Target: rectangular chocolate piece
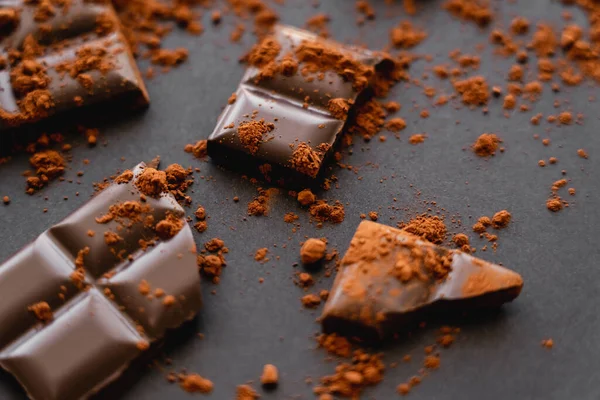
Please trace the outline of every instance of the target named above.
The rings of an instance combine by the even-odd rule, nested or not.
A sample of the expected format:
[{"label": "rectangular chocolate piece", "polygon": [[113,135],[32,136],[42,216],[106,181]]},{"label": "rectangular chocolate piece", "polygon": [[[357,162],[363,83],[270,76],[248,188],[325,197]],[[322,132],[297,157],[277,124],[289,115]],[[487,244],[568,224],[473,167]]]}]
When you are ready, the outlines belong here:
[{"label": "rectangular chocolate piece", "polygon": [[0,292],[4,298],[0,305],[0,365],[15,376],[32,399],[57,400],[79,399],[97,391],[114,379],[153,341],[163,336],[166,329],[175,328],[195,316],[202,304],[195,245],[190,227],[185,220],[184,211],[169,193],[154,197],[141,194],[136,184],[143,173],[157,172],[142,164],[125,174],[64,220],[43,233],[33,242],[0,266]]},{"label": "rectangular chocolate piece", "polygon": [[71,0],[57,6],[54,2],[26,2],[22,0],[0,0],[0,85],[0,129],[32,123],[59,113],[102,102],[108,102],[111,108],[134,108],[148,105],[149,99],[145,86],[126,40],[120,30],[120,23],[110,1]]},{"label": "rectangular chocolate piece", "polygon": [[387,338],[409,326],[430,311],[459,311],[487,307],[497,307],[516,298],[521,292],[523,281],[520,275],[508,269],[482,260],[457,250],[451,250],[429,243],[401,230],[369,221],[363,221],[358,228],[343,259],[322,315],[323,329],[327,332],[338,332],[348,336],[355,336],[371,340]]},{"label": "rectangular chocolate piece", "polygon": [[230,103],[222,113],[213,132],[208,139],[208,154],[216,161],[248,172],[257,167],[268,180],[283,177],[288,181],[313,179],[318,175],[336,140],[343,128],[350,108],[358,96],[366,87],[380,58],[371,52],[323,39],[312,33],[286,26],[276,26],[273,34],[265,38],[255,46],[246,58],[250,66]]}]

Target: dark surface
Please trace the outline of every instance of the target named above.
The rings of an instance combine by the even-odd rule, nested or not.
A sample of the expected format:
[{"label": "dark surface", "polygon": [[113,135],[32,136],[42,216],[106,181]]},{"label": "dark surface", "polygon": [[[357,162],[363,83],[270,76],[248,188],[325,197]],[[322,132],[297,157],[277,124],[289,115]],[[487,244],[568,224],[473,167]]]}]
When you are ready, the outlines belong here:
[{"label": "dark surface", "polygon": [[[507,208],[514,220],[500,235],[498,251],[477,252],[478,256],[510,267],[522,274],[526,284],[520,297],[500,312],[465,323],[455,345],[442,354],[441,369],[432,373],[410,395],[410,399],[508,399],[597,399],[600,395],[600,347],[596,345],[600,322],[596,297],[600,273],[594,262],[600,255],[596,234],[600,217],[595,209],[600,188],[597,176],[600,145],[597,118],[598,105],[587,100],[599,90],[587,84],[552,94],[547,84],[541,100],[528,113],[514,112],[506,119],[499,100],[492,100],[489,113],[446,105],[435,109],[417,86],[398,85],[388,97],[404,104],[399,114],[409,123],[399,141],[388,134],[387,143],[356,141],[351,157],[346,153],[345,162],[359,168],[358,174],[334,167],[340,186],[322,194],[324,198],[346,202],[346,220],[340,225],[327,224],[318,231],[294,200],[284,195],[274,197],[269,217],[246,218],[246,205],[256,193],[256,187],[236,174],[199,161],[182,151],[185,144],[208,137],[224,104],[235,89],[245,69],[235,61],[255,40],[248,33],[240,45],[230,45],[228,37],[234,23],[229,16],[219,28],[210,27],[206,14],[207,31],[199,38],[173,34],[165,45],[190,47],[190,60],[175,71],[148,82],[152,103],[147,112],[97,125],[108,145],[89,149],[81,137],[69,136],[76,145],[67,178],[77,180],[76,171],[83,170],[82,184],[55,182],[32,198],[24,194],[25,184],[21,172],[28,168],[27,156],[21,153],[0,168],[0,195],[10,195],[12,204],[0,207],[0,259],[6,258],[81,205],[93,191],[91,183],[160,154],[165,166],[174,162],[201,168],[191,194],[195,205],[204,204],[209,215],[207,232],[195,235],[198,245],[216,236],[224,239],[230,250],[220,286],[204,282],[205,306],[198,319],[169,335],[165,344],[150,351],[154,354],[138,363],[99,397],[137,399],[184,399],[192,397],[164,380],[168,368],[186,368],[214,380],[215,390],[210,399],[232,399],[236,385],[258,378],[265,362],[278,365],[282,381],[276,392],[261,392],[264,399],[314,398],[306,377],[317,378],[335,369],[311,338],[320,329],[314,318],[321,312],[302,310],[299,299],[303,292],[291,282],[299,259],[299,243],[307,236],[327,237],[331,247],[344,252],[364,211],[379,210],[381,222],[393,225],[427,209],[424,200],[433,201],[449,215],[461,215],[464,227],[451,230],[469,232],[474,218]],[[425,67],[448,61],[447,52],[457,47],[472,55],[478,43],[487,43],[488,31],[451,19],[440,7],[441,1],[424,1],[420,14],[410,19],[427,28],[430,36],[415,51],[436,55],[436,63],[415,62],[410,72],[419,78]],[[330,12],[332,37],[347,43],[363,42],[375,50],[388,44],[388,29],[405,17],[399,4],[391,8],[376,0],[378,18],[359,29],[355,24],[354,1],[322,1],[319,11]],[[366,392],[363,398],[394,399],[396,385],[409,379],[421,366],[424,346],[434,342],[435,328],[428,328],[386,348],[385,362],[399,361],[405,353],[413,354],[413,362],[387,370],[384,382]],[[513,15],[524,15],[534,22],[547,19],[560,28],[562,7],[558,2],[520,0],[514,4],[494,2],[503,9],[496,22],[506,27]],[[553,181],[560,179],[563,168],[577,192],[569,208],[555,215],[544,208]],[[497,132],[504,140],[506,152],[484,161],[465,150],[482,132]],[[545,122],[536,128],[528,122],[534,112],[555,113],[566,108],[586,115],[583,126],[556,127]],[[485,46],[480,72],[493,84],[504,85],[510,61],[493,56],[491,47]],[[317,11],[303,0],[287,0],[286,8],[280,8],[283,23],[299,26]],[[0,399],[21,399],[25,396],[14,380],[4,373],[0,385]],[[301,228],[294,234],[282,216],[292,210],[300,215]],[[268,246],[272,261],[262,265],[252,260],[255,250]],[[408,135],[424,132],[430,135],[424,145],[410,146]],[[412,108],[412,102],[430,109],[432,117],[422,120]],[[560,163],[539,169],[536,161],[556,155]],[[534,133],[553,139],[550,148],[533,139]],[[540,340],[552,336],[555,349],[542,349]],[[329,288],[334,278],[322,278],[314,289]],[[430,83],[451,93],[448,83],[431,78]],[[570,8],[578,23],[587,24],[583,14],[576,8]],[[583,147],[591,154],[587,161],[576,156],[576,150]],[[172,357],[173,366],[164,368],[163,357]],[[555,99],[562,101],[559,109],[552,107]],[[205,334],[204,341],[196,337],[197,331]],[[484,243],[476,239],[473,244],[480,248]]]}]

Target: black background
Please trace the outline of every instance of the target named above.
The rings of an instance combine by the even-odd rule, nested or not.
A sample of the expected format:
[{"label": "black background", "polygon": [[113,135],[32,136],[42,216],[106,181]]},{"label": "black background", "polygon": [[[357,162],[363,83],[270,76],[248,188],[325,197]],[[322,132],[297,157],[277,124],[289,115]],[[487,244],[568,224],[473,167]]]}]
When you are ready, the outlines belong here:
[{"label": "black background", "polygon": [[[0,259],[6,258],[81,205],[94,191],[91,183],[160,154],[163,167],[175,162],[201,169],[192,188],[194,204],[207,207],[209,231],[195,236],[199,245],[216,236],[224,239],[230,251],[220,285],[203,282],[205,306],[198,319],[178,330],[97,397],[102,398],[153,399],[183,399],[192,396],[164,380],[168,370],[185,368],[211,379],[216,387],[210,399],[233,399],[236,385],[258,379],[265,362],[278,365],[281,377],[277,391],[260,393],[266,399],[315,398],[306,377],[315,379],[335,370],[312,338],[320,329],[315,320],[320,311],[303,310],[299,302],[303,291],[293,284],[293,274],[299,270],[299,243],[309,236],[327,237],[331,247],[344,252],[363,212],[379,211],[381,222],[394,225],[428,209],[423,200],[436,201],[453,233],[466,231],[479,249],[485,244],[469,230],[475,218],[508,208],[514,220],[506,230],[500,231],[498,251],[476,252],[480,257],[511,267],[523,275],[526,284],[521,297],[498,313],[464,325],[455,345],[442,352],[441,368],[428,376],[410,395],[411,399],[504,398],[595,399],[600,398],[600,346],[596,345],[600,324],[597,295],[600,272],[594,260],[599,259],[597,198],[600,188],[593,171],[597,171],[600,149],[597,104],[587,98],[599,94],[595,85],[586,84],[554,94],[546,83],[542,99],[527,113],[515,111],[506,119],[499,99],[491,99],[488,114],[451,104],[435,108],[416,85],[397,84],[389,97],[404,105],[398,114],[409,123],[398,141],[389,132],[387,142],[355,140],[352,156],[346,150],[344,161],[360,169],[357,173],[333,167],[340,185],[320,195],[328,200],[340,199],[346,206],[346,220],[340,225],[326,224],[321,230],[309,223],[308,215],[283,191],[273,198],[269,217],[246,217],[246,205],[256,194],[256,185],[208,162],[202,162],[183,152],[184,145],[208,137],[229,95],[235,90],[244,69],[236,60],[255,40],[248,32],[240,44],[231,44],[228,36],[236,21],[227,15],[220,27],[212,27],[205,13],[206,32],[200,38],[177,33],[166,39],[165,47],[183,46],[190,49],[190,60],[172,72],[148,81],[152,104],[148,112],[96,124],[108,145],[89,149],[80,135],[68,135],[73,157],[65,177],[77,180],[76,171],[85,171],[81,184],[57,181],[34,196],[26,196],[22,172],[28,168],[28,156],[20,153],[0,169],[0,196],[11,196],[10,206],[0,206]],[[435,55],[434,63],[416,62],[410,70],[414,78],[438,63],[449,63],[448,52],[454,48],[482,56],[480,71],[490,83],[505,86],[507,69],[514,61],[496,57],[488,43],[489,30],[456,21],[440,8],[441,1],[419,1],[419,15],[406,17],[399,2],[391,7],[374,0],[378,18],[358,28],[353,0],[323,0],[317,10],[306,0],[286,0],[286,6],[276,6],[283,23],[301,27],[317,11],[331,15],[330,31],[335,39],[380,49],[388,44],[388,29],[408,17],[430,35],[414,52]],[[387,370],[384,382],[366,391],[363,398],[395,399],[395,387],[416,373],[422,364],[423,347],[434,342],[436,330],[431,326],[385,348],[385,363],[400,361],[404,354],[413,354],[413,361]],[[561,12],[566,8],[557,1],[494,2],[496,18],[493,24],[507,28],[514,15],[551,22],[555,28],[562,28]],[[572,205],[555,215],[544,207],[553,181],[560,179],[563,168],[577,192],[575,198],[560,192]],[[504,139],[505,152],[487,160],[474,156],[467,148],[482,132],[494,132]],[[556,114],[563,109],[586,115],[582,126],[530,125],[529,119],[534,113]],[[26,397],[12,378],[0,374],[0,399],[18,399]],[[290,210],[299,214],[301,227],[295,234],[282,217]],[[252,260],[255,250],[268,246],[271,261],[263,265]],[[432,77],[423,82],[451,95],[450,84]],[[426,143],[414,146],[407,142],[412,133],[428,133]],[[314,289],[329,288],[333,280],[317,272],[318,282]],[[422,120],[413,105],[429,108],[432,117]],[[560,162],[540,169],[536,162],[555,156]],[[540,340],[552,336],[556,346],[551,350],[543,349]],[[571,7],[576,22],[588,25],[579,9]],[[585,148],[591,156],[587,161],[576,156],[577,148]],[[535,77],[535,60],[530,61],[526,75]],[[462,227],[450,223],[451,216],[460,216]],[[542,146],[544,136],[552,139],[550,147]],[[474,47],[481,43],[487,44],[481,53]],[[165,365],[164,358],[172,358],[172,366]]]}]

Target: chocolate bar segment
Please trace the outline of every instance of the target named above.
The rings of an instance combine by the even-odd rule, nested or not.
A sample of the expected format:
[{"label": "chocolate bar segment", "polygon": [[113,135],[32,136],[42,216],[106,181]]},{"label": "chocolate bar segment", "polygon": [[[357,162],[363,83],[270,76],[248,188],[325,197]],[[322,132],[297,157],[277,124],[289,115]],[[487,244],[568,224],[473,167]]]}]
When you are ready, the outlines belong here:
[{"label": "chocolate bar segment", "polygon": [[258,167],[268,180],[274,177],[285,177],[289,181],[310,179],[317,177],[339,134],[343,128],[350,109],[359,94],[365,90],[380,58],[368,51],[342,45],[319,37],[311,33],[287,26],[277,26],[273,34],[262,40],[246,58],[250,65],[235,94],[236,101],[225,108],[208,140],[208,153],[215,161],[246,171]]},{"label": "chocolate bar segment", "polygon": [[118,376],[134,358],[147,348],[149,343],[162,337],[167,329],[175,328],[195,316],[202,304],[195,246],[191,230],[184,218],[184,213],[171,194],[163,193],[142,194],[139,189],[140,177],[158,172],[142,163],[132,171],[127,171],[112,184],[67,218],[40,235],[35,241],[0,266],[0,289],[5,299],[0,308],[0,317],[4,322],[0,328],[0,366],[13,373],[33,399],[76,399],[90,395]]},{"label": "chocolate bar segment", "polygon": [[365,220],[359,226],[343,259],[322,315],[323,329],[327,332],[337,332],[370,340],[386,338],[410,326],[416,319],[434,311],[462,311],[470,309],[500,306],[515,299],[521,292],[523,281],[520,275],[510,270],[458,251],[450,250],[425,242],[410,234],[394,228]]},{"label": "chocolate bar segment", "polygon": [[56,114],[83,106],[108,102],[111,108],[134,108],[147,105],[149,101],[146,89],[128,45],[119,28],[119,21],[110,2],[78,0],[66,1],[63,6],[53,2],[26,2],[22,0],[0,0],[0,13],[16,13],[15,21],[0,28],[8,33],[0,43],[0,129],[38,121]]}]

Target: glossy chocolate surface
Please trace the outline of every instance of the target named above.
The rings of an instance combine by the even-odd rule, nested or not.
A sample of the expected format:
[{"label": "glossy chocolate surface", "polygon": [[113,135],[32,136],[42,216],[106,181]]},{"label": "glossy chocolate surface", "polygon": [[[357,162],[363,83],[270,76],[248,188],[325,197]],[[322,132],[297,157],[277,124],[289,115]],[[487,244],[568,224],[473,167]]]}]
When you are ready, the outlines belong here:
[{"label": "glossy chocolate surface", "polygon": [[[429,312],[439,310],[459,311],[488,307],[497,307],[513,300],[519,295],[523,285],[520,275],[508,269],[482,260],[462,252],[450,250],[424,241],[398,229],[364,220],[359,226],[351,242],[350,247],[343,260],[322,315],[323,328],[327,332],[339,332],[347,335],[375,339],[388,337],[408,327],[416,318],[423,317]],[[425,258],[416,259],[418,272],[410,279],[402,281],[397,272],[408,259],[403,256],[414,250],[420,253],[431,251]],[[425,265],[428,256],[451,257],[451,267],[446,277],[438,278]]]},{"label": "glossy chocolate surface", "polygon": [[[189,225],[184,221],[183,228],[172,238],[142,249],[142,241],[156,240],[156,234],[141,221],[125,228],[112,221],[100,224],[95,219],[106,214],[111,205],[141,199],[134,182],[145,166],[141,163],[134,171],[134,179],[128,183],[112,184],[71,215],[39,236],[36,240],[0,266],[0,289],[4,300],[0,306],[0,365],[15,376],[33,399],[77,399],[96,391],[112,380],[142,351],[139,346],[163,337],[166,329],[175,328],[194,316],[201,307],[200,280],[196,264],[195,245]],[[156,198],[146,197],[144,202],[155,222],[163,219],[168,212],[184,219],[184,212],[170,194]],[[91,250],[84,258],[86,289],[78,290],[71,279],[77,253],[87,246]],[[27,308],[40,301],[48,302],[54,312],[54,319],[47,323],[40,323]],[[120,244],[111,247],[105,243],[104,232],[117,232],[123,238]],[[174,297],[174,304],[167,306],[162,302],[167,294]],[[143,294],[139,287],[142,281],[146,281],[150,292]],[[165,294],[156,295],[157,288]]]},{"label": "glossy chocolate surface", "polygon": [[[237,99],[234,104],[228,105],[222,113],[213,132],[208,139],[208,153],[216,162],[230,165],[247,171],[267,163],[274,172],[273,177],[283,176],[288,182],[308,177],[316,178],[293,168],[290,163],[294,149],[301,142],[307,143],[314,149],[323,143],[330,146],[321,159],[321,166],[330,154],[332,147],[345,124],[345,119],[335,119],[328,108],[329,99],[338,98],[354,101],[360,93],[354,89],[352,83],[332,71],[325,72],[321,78],[308,79],[300,72],[303,64],[299,64],[298,72],[291,76],[285,76],[280,73],[269,79],[256,79],[259,69],[251,67],[247,70],[236,92]],[[277,60],[279,60],[304,41],[315,41],[322,42],[334,47],[339,51],[368,66],[373,66],[380,60],[373,53],[358,48],[346,47],[334,42],[320,38],[312,33],[286,26],[277,26],[274,35],[281,47]],[[256,154],[250,154],[240,141],[237,133],[238,123],[254,119],[274,123],[275,129],[264,138]]]},{"label": "glossy chocolate surface", "polygon": [[[36,22],[35,17],[36,4],[26,4],[21,0],[0,0],[0,9],[15,9],[19,11],[19,23],[5,36],[0,36],[0,55],[6,59],[11,51],[22,50],[25,39],[29,36],[33,37],[40,45],[44,46],[43,54],[35,59],[46,68],[46,72],[50,80],[48,88],[55,106],[48,110],[50,115],[98,103],[106,103],[107,108],[136,108],[148,105],[149,99],[145,86],[125,38],[118,28],[119,23],[114,10],[109,2],[105,4],[88,2],[84,0],[72,0],[68,7],[55,7],[55,15],[42,22]],[[103,73],[97,70],[86,71],[93,81],[92,87],[88,89],[67,73],[56,71],[56,65],[76,60],[76,52],[84,48],[101,48],[107,50],[115,67]],[[0,69],[0,108],[8,113],[18,113],[20,97],[12,90],[10,72],[11,67],[8,62],[4,69]],[[114,29],[106,33],[97,30],[97,25],[100,18],[114,21]],[[15,122],[0,117],[0,130],[30,121]]]}]

